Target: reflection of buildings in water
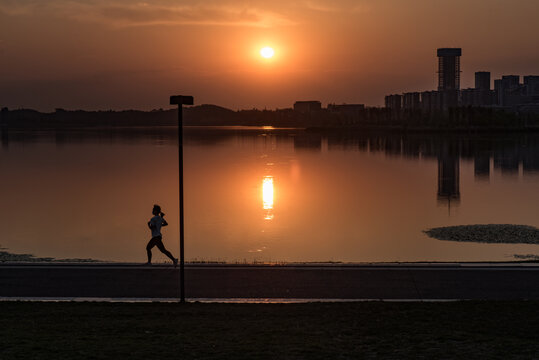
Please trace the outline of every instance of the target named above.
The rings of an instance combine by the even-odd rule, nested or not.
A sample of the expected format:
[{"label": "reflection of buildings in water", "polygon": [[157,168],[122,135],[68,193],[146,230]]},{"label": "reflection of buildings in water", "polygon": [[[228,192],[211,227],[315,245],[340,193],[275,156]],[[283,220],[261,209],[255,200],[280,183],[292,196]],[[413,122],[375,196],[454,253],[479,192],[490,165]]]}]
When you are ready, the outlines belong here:
[{"label": "reflection of buildings in water", "polygon": [[460,179],[460,174],[459,157],[450,155],[442,155],[438,157],[438,191],[437,195],[439,204],[447,204],[449,212],[451,204],[458,205],[460,201],[460,191],[459,187]]},{"label": "reflection of buildings in water", "polygon": [[398,155],[402,154],[402,141],[400,138],[390,137],[385,142],[384,150],[386,154],[391,155]]},{"label": "reflection of buildings in water", "polygon": [[303,134],[297,134],[294,138],[294,150],[307,150],[322,151],[322,136],[319,134],[301,133]]},{"label": "reflection of buildings in water", "polygon": [[274,202],[274,184],[273,180],[274,180],[272,176],[265,176],[263,179],[262,188],[262,192],[263,208],[265,213],[264,218],[266,220],[270,220],[274,218],[273,210]]},{"label": "reflection of buildings in water", "polygon": [[494,155],[494,169],[501,169],[501,173],[504,175],[518,175],[519,167],[519,159],[518,154],[514,152],[510,152],[504,153],[496,152]]},{"label": "reflection of buildings in water", "polygon": [[9,146],[9,136],[7,128],[2,127],[0,130],[0,139],[2,147],[4,150],[8,150]]},{"label": "reflection of buildings in water", "polygon": [[523,159],[522,163],[523,165],[523,174],[526,175],[536,173],[534,174],[539,173],[539,154],[536,155],[532,154],[527,154]]},{"label": "reflection of buildings in water", "polygon": [[338,133],[328,135],[327,140],[327,146],[328,150],[357,150],[363,152],[367,152],[368,150],[369,138],[365,136],[352,135],[348,134],[342,134]]},{"label": "reflection of buildings in water", "polygon": [[8,150],[9,146],[9,140],[8,127],[6,118],[8,113],[8,109],[6,108],[2,108],[0,112],[0,140],[2,147],[4,150]]},{"label": "reflection of buildings in water", "polygon": [[525,151],[522,151],[522,162],[523,174],[524,176],[529,175],[535,175],[539,173],[539,141],[533,141],[531,135],[525,146]]},{"label": "reflection of buildings in water", "polygon": [[60,147],[66,144],[66,141],[67,137],[65,132],[59,131],[55,131],[54,136],[54,140],[57,147]]},{"label": "reflection of buildings in water", "polygon": [[490,174],[490,157],[487,153],[482,155],[478,155],[474,157],[474,171],[475,179],[478,180],[489,180]]},{"label": "reflection of buildings in water", "polygon": [[[264,134],[260,134],[260,136],[263,140],[261,143],[263,150],[267,153],[275,151],[277,148],[278,142],[278,138],[274,135],[270,133],[262,133]],[[268,154],[264,155],[268,157]]]},{"label": "reflection of buildings in water", "polygon": [[385,143],[386,145],[387,137],[376,136],[369,139],[369,148],[371,152],[383,152],[386,148]]}]

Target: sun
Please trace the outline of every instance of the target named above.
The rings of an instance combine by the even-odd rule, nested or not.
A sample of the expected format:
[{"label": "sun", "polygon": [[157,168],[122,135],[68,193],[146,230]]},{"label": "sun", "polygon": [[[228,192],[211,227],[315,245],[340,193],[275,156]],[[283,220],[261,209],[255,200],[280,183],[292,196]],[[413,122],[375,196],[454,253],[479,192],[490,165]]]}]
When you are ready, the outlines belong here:
[{"label": "sun", "polygon": [[269,47],[263,47],[260,51],[260,55],[265,58],[268,59],[273,57],[275,52],[274,52],[273,48]]}]

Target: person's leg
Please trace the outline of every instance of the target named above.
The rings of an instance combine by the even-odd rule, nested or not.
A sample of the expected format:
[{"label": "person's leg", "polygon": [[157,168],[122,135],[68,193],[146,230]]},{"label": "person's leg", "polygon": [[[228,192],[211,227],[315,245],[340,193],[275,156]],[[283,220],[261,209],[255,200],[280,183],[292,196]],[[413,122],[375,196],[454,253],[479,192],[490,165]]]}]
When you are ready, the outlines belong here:
[{"label": "person's leg", "polygon": [[148,243],[146,247],[148,262],[148,264],[151,264],[152,254],[151,250],[156,244],[155,238],[152,238]]},{"label": "person's leg", "polygon": [[160,251],[168,257],[174,262],[177,260],[173,257],[173,256],[164,246],[161,239],[160,238],[156,245]]}]

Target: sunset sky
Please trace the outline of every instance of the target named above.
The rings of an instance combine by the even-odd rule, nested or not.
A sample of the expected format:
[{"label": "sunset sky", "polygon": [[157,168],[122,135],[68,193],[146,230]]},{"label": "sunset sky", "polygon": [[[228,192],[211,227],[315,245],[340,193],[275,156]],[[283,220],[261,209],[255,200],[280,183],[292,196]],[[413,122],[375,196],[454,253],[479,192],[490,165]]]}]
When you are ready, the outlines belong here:
[{"label": "sunset sky", "polygon": [[[480,70],[491,71],[494,79],[502,74],[539,75],[539,0],[305,0],[242,1],[234,0],[161,0],[143,2],[128,0],[0,0],[0,106],[32,108],[48,112],[58,107],[69,109],[140,109],[169,108],[168,97],[172,94],[194,95],[196,104],[211,103],[235,109],[291,107],[294,101],[316,99],[326,103],[364,103],[368,105],[382,105],[385,93],[436,89],[436,47],[462,47],[462,87],[473,87],[473,73]],[[271,46],[276,54],[268,60],[260,56],[260,48]]]}]

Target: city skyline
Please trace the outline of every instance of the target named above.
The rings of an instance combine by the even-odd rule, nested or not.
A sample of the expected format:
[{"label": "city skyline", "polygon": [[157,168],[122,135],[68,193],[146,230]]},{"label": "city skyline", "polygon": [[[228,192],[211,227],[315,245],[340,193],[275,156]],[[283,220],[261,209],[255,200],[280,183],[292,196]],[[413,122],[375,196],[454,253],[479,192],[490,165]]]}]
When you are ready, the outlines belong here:
[{"label": "city skyline", "polygon": [[[169,93],[190,92],[200,103],[211,103],[234,109],[289,107],[296,100],[319,100],[323,103],[363,103],[369,106],[382,106],[386,93],[432,90],[437,85],[435,49],[443,47],[461,47],[466,58],[462,65],[461,88],[472,88],[476,71],[491,71],[492,80],[508,74],[533,75],[539,73],[539,49],[533,46],[539,27],[534,19],[539,9],[539,4],[530,0],[524,0],[517,3],[480,1],[441,4],[420,0],[403,4],[397,1],[372,2],[337,1],[330,4],[314,1],[264,3],[260,2],[212,1],[194,5],[187,2],[162,0],[148,3],[134,3],[121,0],[107,1],[87,0],[76,2],[57,0],[44,3],[33,0],[12,1],[0,0],[0,90],[1,106],[33,108],[44,112],[57,108],[94,110],[105,109],[133,109],[148,110],[166,106]],[[258,53],[266,45],[276,50],[274,58],[264,59]]]},{"label": "city skyline", "polygon": [[385,107],[398,115],[402,111],[415,111],[430,112],[447,111],[452,108],[463,107],[494,107],[518,113],[523,111],[535,113],[539,112],[539,75],[524,75],[521,83],[521,75],[502,75],[500,79],[494,79],[494,89],[492,90],[491,72],[487,71],[476,71],[474,75],[474,87],[461,88],[461,64],[462,48],[437,48],[438,64],[438,89],[431,91],[414,91],[401,94],[385,95]]}]

